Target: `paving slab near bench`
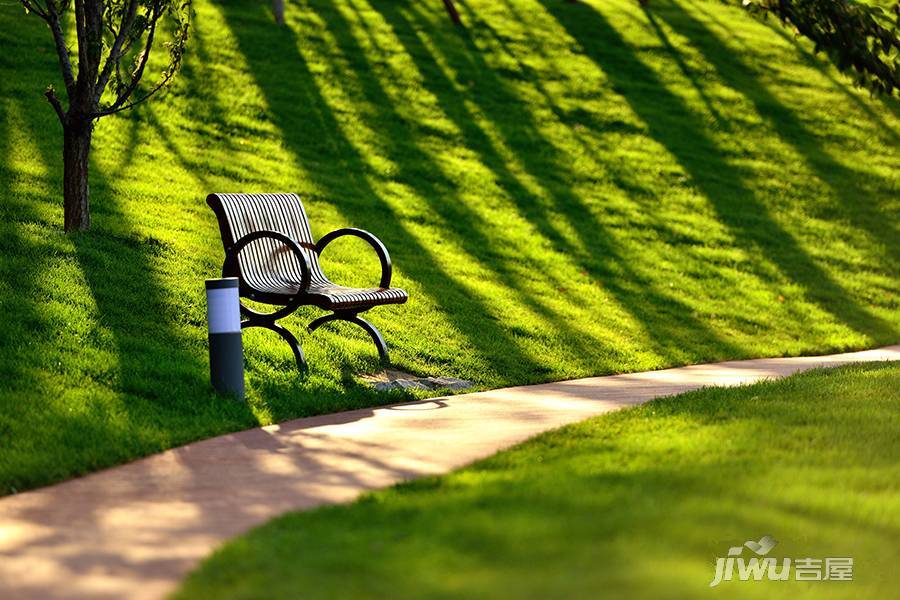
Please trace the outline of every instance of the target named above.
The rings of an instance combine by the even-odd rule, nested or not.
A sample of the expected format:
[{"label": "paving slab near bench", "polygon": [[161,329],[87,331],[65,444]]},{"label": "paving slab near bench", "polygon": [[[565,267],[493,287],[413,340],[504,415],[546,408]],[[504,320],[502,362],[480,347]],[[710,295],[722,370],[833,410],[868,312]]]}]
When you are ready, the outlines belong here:
[{"label": "paving slab near bench", "polygon": [[361,493],[411,478],[445,472],[513,445],[543,431],[626,406],[711,385],[730,386],[783,376],[815,367],[900,359],[900,345],[875,350],[830,356],[736,361],[503,389],[307,418],[209,439],[68,482],[0,499],[0,599],[127,598],[134,600],[164,598],[190,569],[222,542],[287,511],[353,500]]},{"label": "paving slab near bench", "polygon": [[400,371],[387,369],[378,373],[365,375],[358,377],[377,391],[386,391],[394,389],[405,390],[416,390],[437,391],[441,390],[452,391],[460,391],[475,387],[472,382],[448,376],[418,376]]}]

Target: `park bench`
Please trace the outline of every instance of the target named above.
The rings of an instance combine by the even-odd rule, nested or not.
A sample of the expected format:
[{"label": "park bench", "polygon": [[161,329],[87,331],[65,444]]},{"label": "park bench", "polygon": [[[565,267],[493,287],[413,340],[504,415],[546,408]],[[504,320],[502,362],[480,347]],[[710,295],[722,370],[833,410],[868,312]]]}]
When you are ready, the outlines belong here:
[{"label": "park bench", "polygon": [[[291,314],[301,306],[312,305],[331,312],[312,321],[307,327],[310,332],[331,321],[343,320],[361,326],[373,340],[383,362],[388,363],[387,346],[379,330],[359,314],[376,306],[406,302],[409,296],[404,290],[391,287],[392,263],[387,250],[379,239],[367,231],[351,228],[343,228],[330,232],[314,243],[307,216],[297,194],[210,194],[206,200],[216,215],[225,252],[222,276],[239,278],[239,296],[257,302],[281,307],[270,313],[262,313],[241,304],[242,328],[262,327],[278,333],[290,346],[300,369],[306,369],[305,357],[297,338],[277,321]],[[329,243],[341,236],[355,236],[369,243],[381,262],[381,279],[378,287],[356,288],[337,285],[327,278],[320,266],[319,256]]]}]

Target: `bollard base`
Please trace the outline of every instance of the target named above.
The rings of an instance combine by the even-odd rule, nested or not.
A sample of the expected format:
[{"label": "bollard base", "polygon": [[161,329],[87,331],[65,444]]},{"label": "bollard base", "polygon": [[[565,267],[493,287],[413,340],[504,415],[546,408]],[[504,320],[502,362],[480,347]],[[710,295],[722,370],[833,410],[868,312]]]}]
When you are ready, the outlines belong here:
[{"label": "bollard base", "polygon": [[234,396],[242,400],[245,394],[243,360],[242,337],[240,331],[236,332],[218,333],[209,333],[210,367],[210,377],[213,388],[220,393]]}]

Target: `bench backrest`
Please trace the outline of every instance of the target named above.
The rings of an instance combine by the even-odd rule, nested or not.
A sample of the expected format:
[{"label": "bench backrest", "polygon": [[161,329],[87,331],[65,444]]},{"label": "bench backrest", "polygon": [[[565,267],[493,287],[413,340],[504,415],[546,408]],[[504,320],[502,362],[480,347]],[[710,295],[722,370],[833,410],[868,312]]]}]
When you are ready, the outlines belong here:
[{"label": "bench backrest", "polygon": [[[316,252],[302,245],[314,243],[305,211],[297,194],[209,194],[207,201],[217,216],[223,245],[227,249],[245,235],[258,231],[273,231],[281,233],[300,243],[310,269],[311,281],[327,281],[321,270]],[[285,281],[301,282],[302,274],[297,258],[285,244],[276,240],[264,238],[249,244],[238,258],[239,273],[227,273],[226,276],[238,276],[251,287],[260,290],[270,289]]]}]

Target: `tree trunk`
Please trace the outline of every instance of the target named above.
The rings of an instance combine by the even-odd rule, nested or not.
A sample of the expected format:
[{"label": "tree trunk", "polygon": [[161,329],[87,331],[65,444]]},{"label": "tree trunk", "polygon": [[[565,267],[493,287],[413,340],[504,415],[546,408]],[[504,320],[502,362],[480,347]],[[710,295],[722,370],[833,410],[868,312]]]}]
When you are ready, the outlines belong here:
[{"label": "tree trunk", "polygon": [[444,5],[453,23],[458,26],[461,26],[462,22],[459,14],[452,0],[443,0]]},{"label": "tree trunk", "polygon": [[277,25],[283,25],[285,21],[284,20],[285,0],[272,0],[272,8],[275,20]]},{"label": "tree trunk", "polygon": [[89,191],[88,175],[89,171],[89,156],[93,124],[89,119],[69,119],[69,123],[64,126],[64,147],[63,151],[64,173],[64,228],[66,232],[87,230],[90,226]]}]

